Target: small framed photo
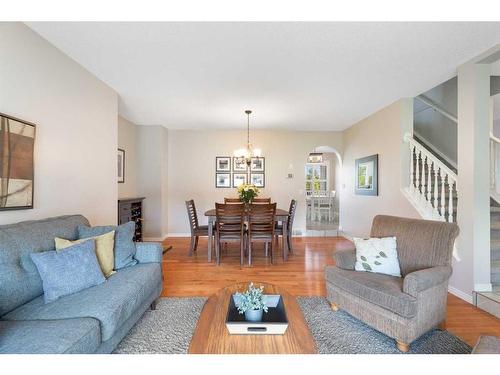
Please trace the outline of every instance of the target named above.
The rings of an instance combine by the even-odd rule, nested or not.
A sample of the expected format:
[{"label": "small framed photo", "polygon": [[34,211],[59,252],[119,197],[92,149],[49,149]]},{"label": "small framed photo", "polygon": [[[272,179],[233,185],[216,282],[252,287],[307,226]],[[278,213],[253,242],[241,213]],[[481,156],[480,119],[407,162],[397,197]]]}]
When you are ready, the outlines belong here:
[{"label": "small framed photo", "polygon": [[216,173],[216,188],[230,188],[231,186],[231,174],[229,173]]},{"label": "small framed photo", "polygon": [[216,157],[216,172],[230,172],[231,170],[231,157]]},{"label": "small framed photo", "polygon": [[233,172],[246,172],[247,170],[247,166],[246,162],[244,158],[233,157]]},{"label": "small framed photo", "polygon": [[264,188],[265,186],[265,173],[251,173],[250,178],[250,183],[254,185],[259,188]]},{"label": "small framed photo", "polygon": [[265,170],[265,158],[263,157],[253,157],[251,160],[251,171],[254,172],[264,172]]},{"label": "small framed photo", "polygon": [[234,173],[233,176],[233,187],[236,188],[240,186],[242,184],[246,184],[247,182],[247,177],[246,173]]},{"label": "small framed photo", "polygon": [[125,181],[125,175],[124,177],[125,171],[125,150],[121,149],[118,149],[117,160],[118,176],[118,183],[124,183]]}]

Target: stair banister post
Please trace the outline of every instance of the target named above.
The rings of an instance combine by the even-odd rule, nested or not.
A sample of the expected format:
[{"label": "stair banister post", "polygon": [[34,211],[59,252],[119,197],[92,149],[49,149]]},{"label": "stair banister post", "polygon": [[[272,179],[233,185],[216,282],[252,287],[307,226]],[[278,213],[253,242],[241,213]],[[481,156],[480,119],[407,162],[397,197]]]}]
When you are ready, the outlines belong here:
[{"label": "stair banister post", "polygon": [[445,177],[444,173],[440,167],[441,190],[441,213],[440,215],[443,220],[445,220],[445,198],[446,200],[445,193]]},{"label": "stair banister post", "polygon": [[438,212],[438,172],[436,166],[436,164],[434,164],[434,180],[433,195],[434,193],[433,208],[437,215]]},{"label": "stair banister post", "polygon": [[450,176],[448,174],[448,179],[449,197],[448,218],[448,222],[453,222],[453,188],[454,182],[451,178],[450,180]]}]

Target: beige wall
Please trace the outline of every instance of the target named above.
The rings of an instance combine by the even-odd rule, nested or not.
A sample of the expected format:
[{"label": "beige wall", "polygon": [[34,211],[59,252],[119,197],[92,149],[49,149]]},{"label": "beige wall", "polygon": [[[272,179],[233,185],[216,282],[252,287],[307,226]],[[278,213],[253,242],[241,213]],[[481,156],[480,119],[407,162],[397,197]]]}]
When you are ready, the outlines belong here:
[{"label": "beige wall", "polygon": [[0,224],[67,214],[83,213],[93,224],[114,224],[117,220],[116,152],[117,144],[117,96],[115,92],[75,62],[21,23],[0,23],[0,112],[11,115],[36,124],[35,157],[34,210],[0,211]]},{"label": "beige wall", "polygon": [[125,183],[118,183],[118,198],[136,197],[138,192],[137,183],[137,126],[133,123],[119,116],[118,119],[118,148],[125,149]]},{"label": "beige wall", "polygon": [[[348,236],[356,236],[365,237],[369,235],[373,217],[378,214],[387,214],[408,217],[419,218],[419,215],[400,190],[402,178],[401,173],[401,144],[403,137],[401,129],[401,121],[403,109],[403,100],[396,102],[363,120],[344,131],[343,176],[343,182],[345,186],[341,191],[341,223],[343,231]],[[354,194],[355,175],[355,160],[373,154],[379,154],[378,196],[363,196]]]},{"label": "beige wall", "polygon": [[[232,156],[234,149],[243,147],[245,143],[245,132],[226,130],[169,130],[168,143],[168,233],[176,235],[190,233],[184,201],[191,198],[195,200],[201,223],[205,223],[206,219],[203,214],[207,209],[213,208],[215,202],[222,202],[225,196],[236,196],[235,189],[215,189],[215,156]],[[305,174],[305,164],[309,153],[317,146],[331,146],[342,152],[342,134],[338,132],[257,131],[252,131],[251,136],[253,145],[262,149],[266,164],[266,186],[260,195],[270,197],[278,203],[278,207],[287,209],[292,198],[297,199],[299,204],[294,228],[305,233],[305,200],[304,196]],[[293,173],[293,179],[287,179],[287,173]]]}]

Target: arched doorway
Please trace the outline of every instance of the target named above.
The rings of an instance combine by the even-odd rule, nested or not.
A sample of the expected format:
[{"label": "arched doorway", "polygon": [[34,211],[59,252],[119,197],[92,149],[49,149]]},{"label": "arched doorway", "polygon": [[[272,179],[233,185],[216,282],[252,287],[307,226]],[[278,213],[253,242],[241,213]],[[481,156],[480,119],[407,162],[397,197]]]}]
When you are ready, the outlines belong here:
[{"label": "arched doorway", "polygon": [[340,196],[342,177],[342,158],[338,150],[330,146],[316,146],[306,157],[307,159],[305,164],[304,181],[306,205],[306,230],[308,236],[338,236],[340,227]]}]

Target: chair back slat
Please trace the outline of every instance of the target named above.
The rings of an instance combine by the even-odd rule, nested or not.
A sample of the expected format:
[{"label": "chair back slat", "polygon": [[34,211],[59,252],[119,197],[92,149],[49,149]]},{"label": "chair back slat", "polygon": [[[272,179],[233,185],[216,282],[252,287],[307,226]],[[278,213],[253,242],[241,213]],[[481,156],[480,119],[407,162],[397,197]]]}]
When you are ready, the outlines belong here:
[{"label": "chair back slat", "polygon": [[252,204],[271,204],[271,198],[255,198],[252,200]]},{"label": "chair back slat", "polygon": [[276,203],[271,204],[252,204],[249,206],[248,219],[248,229],[250,237],[259,236],[274,236],[275,225]]},{"label": "chair back slat", "polygon": [[244,232],[244,224],[245,208],[244,204],[240,202],[239,204],[234,203],[226,204],[216,203],[216,230],[219,236],[236,235],[243,236]]},{"label": "chair back slat", "polygon": [[288,233],[292,233],[294,219],[297,206],[297,201],[293,199],[292,198],[289,209],[289,214],[287,222],[287,227]]},{"label": "chair back slat", "polygon": [[227,204],[240,204],[243,202],[238,198],[224,198],[224,203]]},{"label": "chair back slat", "polygon": [[190,227],[192,234],[199,226],[199,224],[195,205],[194,200],[193,201],[192,199],[185,202],[186,204]]}]

